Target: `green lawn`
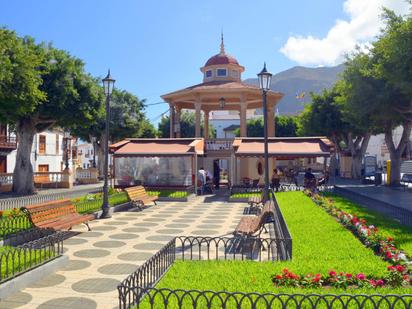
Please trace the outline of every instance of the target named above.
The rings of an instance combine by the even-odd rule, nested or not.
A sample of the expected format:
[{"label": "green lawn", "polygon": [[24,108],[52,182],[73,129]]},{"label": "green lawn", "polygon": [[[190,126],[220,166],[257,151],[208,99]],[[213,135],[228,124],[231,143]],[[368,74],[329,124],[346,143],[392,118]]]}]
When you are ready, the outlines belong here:
[{"label": "green lawn", "polygon": [[53,252],[46,250],[32,250],[31,253],[26,249],[26,255],[23,254],[25,250],[16,248],[9,246],[2,246],[0,249],[0,282],[8,278],[13,277],[13,273],[14,274],[24,271],[54,257],[55,254]]},{"label": "green lawn", "polygon": [[241,193],[235,193],[231,194],[230,198],[237,199],[241,199],[239,198],[245,199],[250,198],[248,197],[257,196],[259,197],[263,194],[260,192],[245,192]]},{"label": "green lawn", "polygon": [[[382,277],[387,273],[386,268],[388,264],[366,247],[349,231],[343,227],[321,208],[317,206],[306,196],[301,192],[286,192],[277,194],[279,203],[293,238],[293,260],[281,262],[225,261],[176,261],[159,283],[155,288],[164,288],[189,290],[234,291],[268,293],[285,293],[356,294],[412,294],[412,288],[381,288],[339,289],[335,288],[319,289],[315,288],[307,289],[288,287],[274,287],[271,281],[271,275],[280,273],[282,269],[286,268],[298,274],[319,273],[325,274],[331,270],[342,271],[348,273],[363,273],[369,276]],[[155,308],[162,308],[162,300],[160,295],[155,298]],[[142,304],[141,308],[150,307],[147,297]],[[189,300],[185,300],[184,308],[190,308]],[[175,299],[170,302],[171,307],[176,304]],[[219,300],[215,299],[216,308]]]},{"label": "green lawn", "polygon": [[333,198],[335,206],[342,210],[352,214],[355,214],[359,217],[365,219],[368,224],[378,227],[380,233],[385,236],[390,236],[394,238],[398,247],[406,252],[410,256],[412,256],[412,228],[403,225],[379,213],[363,207],[344,198],[336,195],[328,195]]},{"label": "green lawn", "polygon": [[188,197],[188,192],[186,191],[168,190],[148,190],[147,193],[151,196],[155,196],[171,198],[184,198]]}]

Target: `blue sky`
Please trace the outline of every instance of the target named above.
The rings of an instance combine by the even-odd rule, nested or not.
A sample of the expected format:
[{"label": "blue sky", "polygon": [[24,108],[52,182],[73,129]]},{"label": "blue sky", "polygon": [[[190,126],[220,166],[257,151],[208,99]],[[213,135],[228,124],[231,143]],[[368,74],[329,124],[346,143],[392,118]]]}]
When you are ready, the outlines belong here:
[{"label": "blue sky", "polygon": [[[224,31],[226,51],[235,56],[246,69],[243,78],[255,77],[262,67],[264,60],[273,74],[299,64],[323,65],[322,61],[295,58],[304,54],[299,48],[308,44],[307,38],[328,38],[328,33],[336,24],[336,20],[350,20],[356,12],[345,10],[343,6],[355,0],[294,0],[282,1],[278,0],[246,1],[233,0],[183,1],[140,1],[72,0],[68,1],[36,0],[0,0],[0,25],[16,31],[20,35],[31,35],[39,41],[52,41],[55,47],[61,48],[84,60],[87,71],[96,76],[104,76],[109,66],[118,87],[132,92],[141,98],[146,98],[149,104],[161,101],[159,95],[201,82],[202,77],[199,69],[208,58],[219,51],[220,31]],[[167,104],[151,106],[147,110],[148,118],[157,123],[157,116],[167,109]],[[292,38],[296,39],[283,52],[279,51]],[[340,58],[331,61],[325,64],[336,64]],[[320,52],[312,51],[318,56]],[[386,0],[375,0],[381,2]]]}]

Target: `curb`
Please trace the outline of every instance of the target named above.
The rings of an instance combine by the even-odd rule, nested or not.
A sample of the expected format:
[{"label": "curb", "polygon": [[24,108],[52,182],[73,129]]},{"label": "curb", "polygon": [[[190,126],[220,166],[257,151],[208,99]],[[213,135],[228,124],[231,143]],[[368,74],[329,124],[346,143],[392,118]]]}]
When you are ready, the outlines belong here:
[{"label": "curb", "polygon": [[23,289],[32,284],[53,273],[62,268],[68,264],[69,260],[68,256],[63,255],[32,269],[28,270],[24,273],[21,274],[16,277],[0,284],[0,300],[6,298],[10,295]]}]

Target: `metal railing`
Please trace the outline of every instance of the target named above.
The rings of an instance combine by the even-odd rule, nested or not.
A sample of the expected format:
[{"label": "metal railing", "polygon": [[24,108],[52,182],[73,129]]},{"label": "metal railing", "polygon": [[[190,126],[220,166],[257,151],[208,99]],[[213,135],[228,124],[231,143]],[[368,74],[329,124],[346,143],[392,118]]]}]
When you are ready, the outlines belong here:
[{"label": "metal railing", "polygon": [[233,145],[234,139],[209,139],[205,140],[205,147],[206,151],[229,151],[233,149]]},{"label": "metal railing", "polygon": [[0,135],[0,148],[5,148],[16,149],[17,147],[17,140],[15,136],[4,135]]},{"label": "metal railing", "polygon": [[63,236],[59,233],[54,233],[56,234],[49,235],[36,240],[31,241],[17,247],[0,247],[0,283],[13,278],[24,272],[50,261],[62,255],[63,253]]},{"label": "metal railing", "polygon": [[11,216],[5,215],[0,217],[0,239],[10,235],[15,234],[21,231],[29,229],[33,226],[32,225],[29,219],[26,214],[22,213],[16,216]]},{"label": "metal railing", "polygon": [[15,197],[0,199],[0,210],[8,210],[14,208],[19,208],[27,205],[43,203],[44,202],[61,199],[79,197],[91,192],[95,193],[96,192],[100,192],[103,190],[100,188],[96,189],[92,189],[88,188],[90,189],[74,190],[66,192],[47,194],[39,194],[27,196]]}]

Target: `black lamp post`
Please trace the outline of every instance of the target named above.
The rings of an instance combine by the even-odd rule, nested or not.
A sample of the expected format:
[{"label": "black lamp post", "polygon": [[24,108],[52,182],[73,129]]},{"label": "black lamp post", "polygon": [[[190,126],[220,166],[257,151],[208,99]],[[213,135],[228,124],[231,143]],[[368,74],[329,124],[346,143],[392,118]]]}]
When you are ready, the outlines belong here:
[{"label": "black lamp post", "polygon": [[91,139],[93,148],[93,168],[96,168],[95,152],[96,137],[92,137]]},{"label": "black lamp post", "polygon": [[103,198],[102,213],[100,218],[110,218],[111,216],[109,212],[108,189],[108,168],[109,146],[109,133],[110,111],[110,97],[112,93],[115,81],[111,76],[109,69],[107,76],[102,80],[103,84],[104,92],[106,96],[106,119],[105,128],[104,151],[104,175]]},{"label": "black lamp post", "polygon": [[265,172],[264,176],[265,181],[264,194],[264,201],[269,200],[269,169],[268,148],[268,144],[267,113],[267,93],[270,89],[272,74],[266,70],[266,64],[264,64],[264,68],[262,70],[258,75],[260,89],[262,90],[263,102],[264,129],[264,156]]},{"label": "black lamp post", "polygon": [[68,170],[69,168],[69,145],[70,133],[68,131],[64,131],[64,135],[65,149],[65,169]]}]

